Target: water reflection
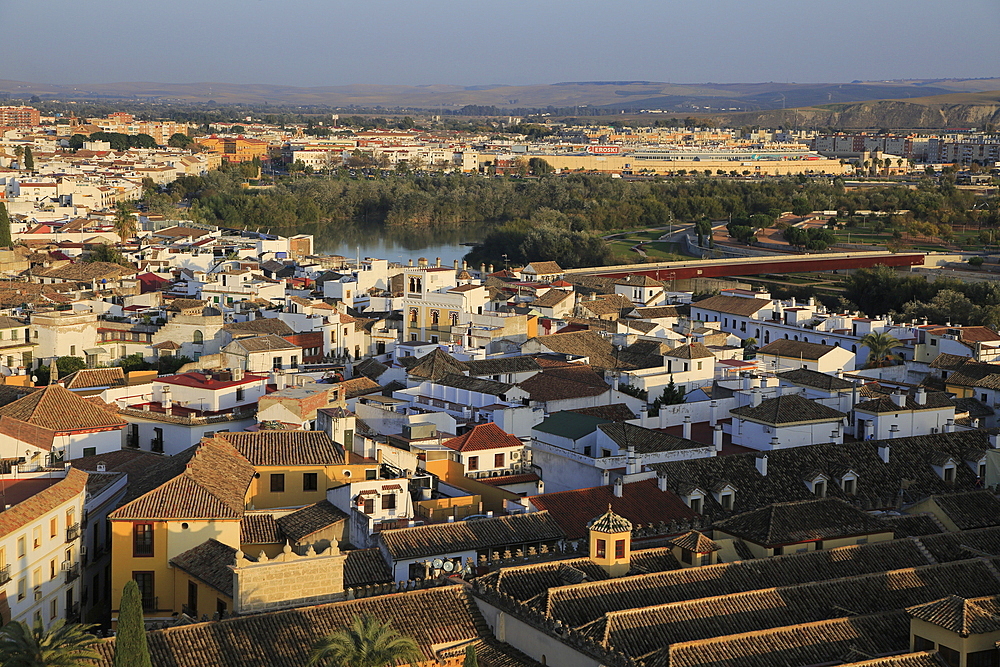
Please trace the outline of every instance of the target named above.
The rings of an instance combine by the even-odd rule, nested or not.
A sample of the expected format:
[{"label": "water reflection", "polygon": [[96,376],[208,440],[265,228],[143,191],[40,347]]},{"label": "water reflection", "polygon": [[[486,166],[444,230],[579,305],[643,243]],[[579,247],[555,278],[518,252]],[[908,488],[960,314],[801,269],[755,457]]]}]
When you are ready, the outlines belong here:
[{"label": "water reflection", "polygon": [[420,257],[426,257],[431,263],[439,256],[443,263],[451,264],[454,259],[460,260],[472,248],[461,244],[480,242],[485,234],[487,226],[483,223],[467,223],[457,227],[427,228],[394,228],[379,226],[367,226],[359,224],[325,224],[304,226],[298,229],[298,233],[313,234],[315,250],[317,254],[370,257],[382,258],[394,262],[406,263],[411,258],[415,261]]}]

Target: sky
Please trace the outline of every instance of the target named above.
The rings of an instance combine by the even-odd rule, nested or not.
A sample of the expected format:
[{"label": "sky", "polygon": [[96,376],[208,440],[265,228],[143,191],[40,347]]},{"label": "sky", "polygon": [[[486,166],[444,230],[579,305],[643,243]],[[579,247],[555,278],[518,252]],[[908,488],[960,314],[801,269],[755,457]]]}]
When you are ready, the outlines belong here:
[{"label": "sky", "polygon": [[1000,0],[961,0],[953,3],[918,0],[651,0],[553,2],[549,0],[442,0],[345,2],[341,0],[44,0],[0,0],[0,25],[6,26],[6,46],[0,62],[0,79],[55,84],[75,84],[137,81],[179,83],[206,82],[279,84],[305,87],[356,84],[409,85],[528,85],[569,81],[642,80],[677,83],[792,82],[802,83],[917,78],[975,78],[1000,76]]}]

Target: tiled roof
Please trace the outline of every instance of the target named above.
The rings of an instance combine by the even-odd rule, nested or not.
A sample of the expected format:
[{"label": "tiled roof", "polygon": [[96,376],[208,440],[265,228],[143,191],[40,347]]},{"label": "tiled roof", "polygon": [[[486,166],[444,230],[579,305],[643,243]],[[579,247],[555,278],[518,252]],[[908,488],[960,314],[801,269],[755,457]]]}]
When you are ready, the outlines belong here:
[{"label": "tiled roof", "polygon": [[967,530],[1000,525],[1000,502],[994,494],[984,490],[933,496],[934,502],[960,530]]},{"label": "tiled roof", "polygon": [[714,524],[715,529],[764,546],[775,546],[884,532],[888,532],[888,528],[876,518],[842,500],[833,498],[824,498],[815,500],[780,503],[737,515]]},{"label": "tiled roof", "polygon": [[957,370],[971,359],[969,357],[945,353],[940,353],[930,364],[930,368],[949,370]]},{"label": "tiled roof", "polygon": [[377,382],[367,377],[357,377],[352,379],[344,381],[338,384],[343,390],[343,399],[345,400],[372,393],[383,389]]},{"label": "tiled roof", "polygon": [[578,302],[579,308],[598,315],[616,314],[620,315],[625,311],[629,311],[635,306],[629,299],[621,295],[615,294],[602,295],[592,300]]},{"label": "tiled roof", "polygon": [[[356,616],[370,614],[384,621],[390,621],[397,632],[415,639],[427,662],[435,662],[434,649],[475,639],[488,632],[477,607],[469,592],[463,586],[445,586],[398,595],[370,597],[363,599],[232,618],[218,622],[187,625],[148,632],[148,643],[153,664],[181,667],[301,667],[308,663],[314,644],[330,632],[348,625]],[[102,641],[97,647],[102,657],[97,667],[112,667],[115,639]]]},{"label": "tiled roof", "polygon": [[456,451],[466,452],[515,447],[522,447],[523,443],[515,436],[507,433],[498,427],[495,423],[489,422],[476,426],[465,434],[446,440],[441,444]]},{"label": "tiled roof", "polygon": [[689,531],[689,532],[671,540],[671,544],[679,548],[696,553],[703,554],[710,553],[721,549],[718,543],[709,538],[699,531]]},{"label": "tiled roof", "polygon": [[291,513],[277,518],[276,523],[287,538],[293,542],[297,542],[318,531],[337,523],[348,519],[347,515],[326,500],[302,508]]},{"label": "tiled roof", "polygon": [[387,366],[379,362],[373,357],[371,357],[360,362],[352,367],[356,376],[363,376],[374,381],[389,369]]},{"label": "tiled roof", "polygon": [[506,547],[560,539],[564,536],[563,531],[548,512],[542,511],[479,520],[427,525],[382,531],[379,535],[394,560],[431,556],[467,550],[502,550]]},{"label": "tiled roof", "polygon": [[91,282],[97,280],[106,279],[114,281],[126,276],[136,275],[136,270],[132,267],[127,268],[118,264],[105,262],[78,262],[49,268],[33,269],[34,276],[57,278],[65,280],[81,282]]},{"label": "tiled roof", "polygon": [[263,335],[235,339],[232,344],[236,344],[240,346],[249,353],[300,349],[300,346],[294,345],[283,338],[272,334],[265,334]]},{"label": "tiled roof", "polygon": [[600,416],[584,415],[569,411],[560,411],[551,414],[532,428],[535,430],[575,440],[593,432],[601,424],[609,423],[610,420]]},{"label": "tiled roof", "polygon": [[654,479],[623,484],[621,497],[615,496],[612,486],[604,486],[543,494],[529,497],[529,501],[538,509],[548,511],[571,540],[587,536],[587,523],[610,507],[617,513],[637,526],[667,523],[676,520],[690,520],[698,515],[673,493],[660,491]]},{"label": "tiled roof", "polygon": [[871,400],[859,403],[854,406],[854,410],[872,413],[885,413],[916,410],[925,410],[954,408],[955,404],[945,392],[928,392],[926,396],[924,405],[918,404],[913,396],[907,395],[903,407],[899,407],[890,395],[881,395]]},{"label": "tiled roof", "polygon": [[0,415],[0,434],[7,436],[19,442],[26,443],[47,451],[51,450],[56,435],[56,431],[38,426],[2,415]]},{"label": "tiled roof", "polygon": [[622,449],[633,447],[638,454],[645,454],[672,451],[695,448],[702,448],[707,445],[659,431],[624,422],[599,423],[598,428]]},{"label": "tiled roof", "polygon": [[536,473],[520,473],[522,474],[503,475],[496,477],[484,477],[476,479],[477,482],[491,486],[495,486],[499,487],[516,484],[536,482],[541,479]]},{"label": "tiled roof", "polygon": [[614,284],[624,286],[649,287],[658,287],[662,288],[663,284],[644,274],[629,274],[626,278],[617,280]]},{"label": "tiled roof", "polygon": [[772,306],[770,300],[724,296],[718,295],[690,304],[692,308],[748,317],[756,313],[763,308]]},{"label": "tiled roof", "polygon": [[344,567],[344,586],[349,587],[355,587],[393,581],[393,574],[391,569],[384,559],[380,549],[375,548],[357,549],[345,552],[346,556]]},{"label": "tiled roof", "polygon": [[240,522],[240,544],[279,544],[284,543],[285,537],[281,531],[272,513],[255,511],[245,513]]},{"label": "tiled roof", "polygon": [[499,382],[476,377],[471,377],[459,374],[446,374],[440,376],[433,380],[435,384],[488,395],[499,396],[505,394],[515,385],[507,383]]},{"label": "tiled roof", "polygon": [[[87,484],[88,474],[75,468],[70,468],[63,479],[41,490],[29,497],[0,511],[0,537],[6,536],[30,523],[38,520],[46,513],[72,500],[77,496],[82,498]],[[12,553],[8,558],[14,558]]]},{"label": "tiled roof", "polygon": [[517,373],[535,371],[539,371],[543,368],[533,356],[516,356],[481,360],[473,360],[464,362],[465,368],[470,376],[481,377],[509,373]]},{"label": "tiled roof", "polygon": [[639,319],[653,319],[675,317],[679,317],[678,309],[674,306],[658,306],[656,307],[645,307],[635,308],[633,312],[634,316]]},{"label": "tiled roof", "polygon": [[795,369],[775,374],[777,378],[797,385],[830,391],[839,391],[853,388],[854,384],[837,376],[808,369]]},{"label": "tiled roof", "polygon": [[758,354],[808,360],[819,360],[825,355],[838,348],[836,346],[826,345],[788,339],[778,339],[758,349]]},{"label": "tiled roof", "polygon": [[693,343],[685,344],[672,349],[665,352],[663,356],[682,359],[688,359],[711,358],[715,355],[703,344],[698,341]]},{"label": "tiled roof", "polygon": [[294,466],[341,465],[345,463],[344,451],[323,431],[288,431],[264,430],[256,432],[220,432],[215,436],[229,443],[254,466]]},{"label": "tiled roof", "polygon": [[536,261],[530,263],[520,271],[523,272],[530,268],[535,275],[545,275],[558,274],[563,272],[563,269],[554,261]]},{"label": "tiled roof", "polygon": [[624,403],[617,403],[615,404],[589,407],[570,410],[568,412],[596,417],[613,421],[625,421],[635,419],[636,415],[628,405]]},{"label": "tiled roof", "polygon": [[572,297],[573,292],[555,289],[548,291],[540,297],[537,298],[530,304],[535,307],[553,307]]},{"label": "tiled roof", "polygon": [[223,327],[226,330],[237,334],[243,332],[253,332],[263,334],[271,334],[277,336],[284,336],[296,333],[293,329],[280,319],[263,317],[243,322],[226,323]]},{"label": "tiled roof", "polygon": [[431,352],[416,360],[416,362],[407,369],[408,374],[425,379],[436,380],[446,375],[453,374],[462,375],[465,369],[464,365],[440,348],[435,348]]},{"label": "tiled roof", "polygon": [[78,395],[55,383],[0,408],[1,415],[59,432],[77,430],[107,427],[123,428],[127,423],[121,418],[86,401]]},{"label": "tiled roof", "polygon": [[632,367],[616,358],[616,352],[609,339],[593,331],[574,331],[576,332],[551,334],[529,339],[525,344],[534,342],[558,354],[564,354],[589,357],[591,365],[601,368],[628,368]]},{"label": "tiled roof", "polygon": [[813,421],[834,421],[845,418],[846,414],[817,402],[811,401],[796,394],[785,394],[773,398],[765,399],[756,407],[749,405],[731,409],[730,413],[734,416],[762,423],[774,425]]},{"label": "tiled roof", "polygon": [[107,368],[85,369],[79,370],[62,379],[61,383],[68,389],[83,389],[95,387],[106,387],[122,385],[126,382],[123,367],[109,367]]},{"label": "tiled roof", "polygon": [[607,511],[588,522],[587,527],[590,531],[611,534],[631,532],[633,528],[633,524],[627,519],[615,513],[612,509],[610,502]]},{"label": "tiled roof", "polygon": [[945,531],[944,526],[932,515],[927,513],[912,515],[883,516],[879,519],[893,530],[896,538],[900,539],[906,537],[918,537],[937,534]]},{"label": "tiled roof", "polygon": [[198,519],[240,519],[244,511],[246,494],[255,473],[253,466],[229,443],[220,439],[208,439],[203,441],[180,474],[154,489],[117,509],[110,516],[114,519]]},{"label": "tiled roof", "polygon": [[235,560],[236,549],[221,543],[214,539],[209,539],[201,544],[177,555],[170,559],[170,564],[186,572],[230,598],[233,596],[233,572],[231,567]]},{"label": "tiled roof", "polygon": [[[834,478],[827,486],[827,496],[847,499],[872,509],[894,507],[901,492],[906,502],[915,502],[931,495],[974,490],[976,486],[976,474],[966,465],[956,466],[954,482],[945,482],[929,462],[936,454],[946,454],[961,462],[964,452],[973,449],[983,450],[989,447],[985,431],[966,430],[954,432],[877,441],[820,444],[769,451],[767,475],[761,475],[756,466],[758,453],[744,453],[652,464],[653,468],[666,476],[668,487],[675,491],[682,486],[693,486],[707,491],[718,484],[731,483],[739,489],[734,498],[734,512],[744,512],[773,503],[815,498],[803,479],[818,470]],[[850,468],[858,474],[853,496],[844,494],[834,472]],[[705,512],[716,515],[723,510],[709,493],[705,499]],[[879,447],[887,447],[889,463],[884,463],[879,454]]]},{"label": "tiled roof", "polygon": [[530,399],[534,401],[544,402],[576,398],[599,396],[608,391],[610,387],[594,369],[586,365],[576,365],[557,368],[550,368],[523,381],[517,386],[529,393]]},{"label": "tiled roof", "polygon": [[975,634],[984,634],[1000,631],[1000,606],[994,596],[973,601],[953,594],[938,600],[907,608],[907,612],[913,617],[928,622],[965,637]]}]

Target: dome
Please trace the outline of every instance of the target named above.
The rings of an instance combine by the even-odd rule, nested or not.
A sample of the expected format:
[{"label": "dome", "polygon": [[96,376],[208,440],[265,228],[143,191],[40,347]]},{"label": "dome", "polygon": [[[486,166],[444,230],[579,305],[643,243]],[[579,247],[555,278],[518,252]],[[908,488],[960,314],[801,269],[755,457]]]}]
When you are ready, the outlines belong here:
[{"label": "dome", "polygon": [[594,519],[588,523],[588,528],[593,531],[612,534],[631,532],[633,527],[631,522],[623,517],[613,512],[609,503],[608,511],[602,515]]}]

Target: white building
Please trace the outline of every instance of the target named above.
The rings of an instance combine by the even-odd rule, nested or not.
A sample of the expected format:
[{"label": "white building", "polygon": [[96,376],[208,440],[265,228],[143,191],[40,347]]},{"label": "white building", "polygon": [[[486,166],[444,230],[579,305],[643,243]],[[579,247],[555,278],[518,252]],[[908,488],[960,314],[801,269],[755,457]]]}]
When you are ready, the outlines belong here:
[{"label": "white building", "polygon": [[732,440],[733,444],[764,451],[810,445],[816,443],[843,442],[845,413],[794,394],[783,394],[763,401],[757,391],[753,391],[751,404],[731,409],[732,421]]}]

